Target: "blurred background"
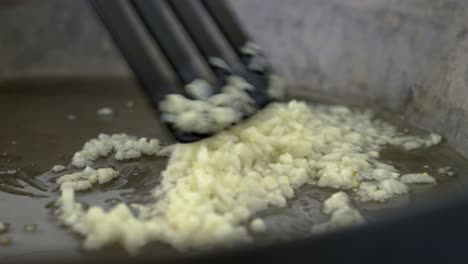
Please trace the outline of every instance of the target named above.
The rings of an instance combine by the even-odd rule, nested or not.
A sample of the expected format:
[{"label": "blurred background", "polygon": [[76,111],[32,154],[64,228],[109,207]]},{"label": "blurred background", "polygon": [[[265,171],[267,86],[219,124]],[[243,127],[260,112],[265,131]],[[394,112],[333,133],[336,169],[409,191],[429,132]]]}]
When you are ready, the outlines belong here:
[{"label": "blurred background", "polygon": [[[343,96],[361,102],[376,104],[406,115],[414,123],[443,134],[460,151],[468,155],[468,141],[464,140],[468,135],[468,2],[460,0],[315,0],[238,0],[230,2],[240,18],[257,42],[261,44],[277,71],[295,88],[311,90],[334,96]],[[106,32],[85,1],[62,0],[33,1],[29,0],[0,1],[0,79],[15,79],[24,77],[53,76],[110,76],[129,77],[130,73]]]}]

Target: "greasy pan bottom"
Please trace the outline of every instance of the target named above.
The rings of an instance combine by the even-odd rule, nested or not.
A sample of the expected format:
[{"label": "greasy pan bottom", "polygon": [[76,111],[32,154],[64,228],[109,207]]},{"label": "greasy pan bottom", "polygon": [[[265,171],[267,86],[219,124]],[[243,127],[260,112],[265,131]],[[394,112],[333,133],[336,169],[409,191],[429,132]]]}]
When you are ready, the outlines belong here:
[{"label": "greasy pan bottom", "polygon": [[[55,260],[90,261],[117,258],[123,260],[126,255],[121,248],[115,247],[96,252],[86,252],[80,249],[80,239],[55,221],[49,205],[56,200],[59,193],[52,189],[50,181],[57,175],[47,171],[55,164],[67,165],[73,153],[81,148],[84,142],[102,133],[117,133],[124,132],[132,135],[160,138],[165,145],[172,142],[165,128],[157,120],[153,109],[131,80],[104,78],[43,78],[26,80],[0,82],[0,171],[15,169],[23,178],[18,186],[11,186],[13,176],[0,175],[0,220],[10,224],[10,231],[0,237],[10,238],[12,242],[9,246],[0,246],[0,263]],[[258,236],[256,245],[270,245],[265,247],[235,250],[225,253],[230,257],[224,257],[223,262],[237,262],[249,257],[265,257],[271,262],[303,257],[313,262],[323,259],[330,261],[376,259],[381,253],[387,257],[380,260],[389,262],[392,258],[427,248],[424,256],[449,254],[446,243],[452,244],[450,257],[468,253],[453,239],[463,239],[468,233],[461,224],[468,219],[468,201],[463,210],[443,204],[447,197],[455,199],[451,206],[463,205],[463,195],[467,182],[468,162],[444,143],[432,149],[407,152],[389,148],[384,151],[382,157],[404,172],[432,172],[439,167],[450,166],[456,172],[456,176],[439,178],[437,187],[415,186],[411,194],[396,198],[385,204],[357,204],[370,225],[307,240],[303,240],[313,224],[327,219],[320,212],[320,204],[334,191],[307,187],[300,190],[288,208],[273,208],[259,214],[265,218],[269,231],[265,234]],[[109,199],[118,199],[126,202],[147,200],[147,192],[158,183],[158,175],[165,165],[165,160],[158,158],[145,158],[139,161],[109,164],[122,170],[132,172],[138,171],[139,176],[120,179],[104,188],[105,192],[94,191],[79,199],[88,203],[110,206]],[[195,257],[193,253],[180,254],[166,245],[152,243],[144,251],[140,257],[155,260],[188,261]],[[111,107],[114,111],[113,116],[98,116],[95,111],[102,107]],[[432,216],[407,216],[430,208]],[[205,260],[213,260],[211,256],[222,252],[213,252],[196,257]],[[24,231],[24,225],[37,224],[37,229],[32,232]],[[436,210],[439,204],[449,211],[441,213]],[[33,184],[35,180],[42,181],[44,189]],[[314,101],[318,98],[306,98],[302,95],[297,97]],[[458,214],[451,218],[450,212]],[[450,238],[454,241],[441,242]]]}]

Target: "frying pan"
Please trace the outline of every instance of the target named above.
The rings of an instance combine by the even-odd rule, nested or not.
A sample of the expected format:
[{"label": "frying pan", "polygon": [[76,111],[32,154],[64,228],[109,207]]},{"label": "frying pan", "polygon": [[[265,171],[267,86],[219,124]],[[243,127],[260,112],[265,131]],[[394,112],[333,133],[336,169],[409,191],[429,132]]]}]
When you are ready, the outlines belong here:
[{"label": "frying pan", "polygon": [[[383,156],[405,172],[428,166],[432,168],[451,165],[458,174],[452,179],[440,179],[437,188],[418,188],[409,196],[404,196],[384,205],[359,205],[369,221],[368,225],[314,237],[300,236],[313,224],[326,219],[320,213],[320,204],[333,190],[302,189],[285,211],[271,209],[263,214],[272,230],[250,246],[222,251],[179,253],[164,245],[152,245],[140,257],[129,259],[118,247],[96,252],[85,252],[79,248],[80,240],[56,222],[47,207],[58,197],[55,192],[45,194],[39,188],[26,187],[24,196],[0,191],[0,220],[10,223],[12,243],[9,247],[0,247],[0,260],[5,263],[50,261],[85,262],[103,261],[142,262],[148,261],[237,263],[247,261],[336,263],[346,261],[394,263],[401,260],[461,261],[468,258],[466,247],[468,234],[468,199],[466,182],[468,143],[468,1],[408,0],[309,0],[238,0],[230,2],[248,29],[255,33],[278,72],[287,80],[291,97],[309,100],[365,105],[378,109],[387,119],[441,133],[447,139],[442,145],[429,151],[403,153],[390,149]],[[139,136],[156,136],[169,145],[171,139],[138,89],[122,59],[85,2],[68,0],[28,1],[20,0],[0,3],[0,118],[0,171],[17,167],[27,177],[46,182],[54,177],[47,170],[55,164],[67,164],[72,154],[87,140],[102,132],[125,132]],[[108,199],[117,198],[125,201],[144,200],[146,191],[158,183],[157,175],[164,167],[164,160],[147,158],[139,162],[111,165],[139,171],[139,177],[121,179],[104,192],[93,192],[84,202],[109,206]],[[99,107],[113,107],[115,114],[109,118],[95,115]],[[37,229],[31,233],[22,229],[29,224],[37,224]],[[73,121],[67,117],[72,114],[77,117]]]}]

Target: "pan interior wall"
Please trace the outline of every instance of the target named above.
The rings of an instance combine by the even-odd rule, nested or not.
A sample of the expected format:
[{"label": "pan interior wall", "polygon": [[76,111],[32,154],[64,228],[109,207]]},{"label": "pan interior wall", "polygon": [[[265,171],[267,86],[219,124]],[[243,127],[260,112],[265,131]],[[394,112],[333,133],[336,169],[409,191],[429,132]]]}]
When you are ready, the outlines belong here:
[{"label": "pan interior wall", "polygon": [[[436,0],[359,1],[355,0],[296,0],[292,1],[272,0],[231,0],[230,3],[254,38],[264,49],[275,68],[291,85],[307,93],[317,93],[349,98],[356,102],[378,105],[406,116],[411,123],[445,135],[450,144],[463,154],[468,155],[468,70],[468,28],[468,2],[463,0],[440,1]],[[0,36],[6,36],[0,47],[0,79],[42,76],[130,76],[129,71],[106,33],[85,1],[59,0],[42,1],[4,1],[0,3]]]}]

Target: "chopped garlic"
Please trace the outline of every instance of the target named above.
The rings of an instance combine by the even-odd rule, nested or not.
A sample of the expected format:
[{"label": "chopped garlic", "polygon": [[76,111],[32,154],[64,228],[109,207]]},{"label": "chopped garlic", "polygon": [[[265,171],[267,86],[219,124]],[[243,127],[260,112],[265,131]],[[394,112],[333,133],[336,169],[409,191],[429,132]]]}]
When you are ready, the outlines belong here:
[{"label": "chopped garlic", "polygon": [[390,142],[390,144],[397,145],[402,147],[406,150],[411,150],[423,147],[428,147],[439,144],[443,138],[439,135],[434,133],[430,133],[427,137],[424,138],[415,136],[404,136],[393,138]]},{"label": "chopped garlic", "polygon": [[442,167],[437,169],[437,173],[440,175],[452,176],[456,174],[453,172],[451,167],[449,166],[445,166],[447,167]]},{"label": "chopped garlic", "polygon": [[208,134],[216,132],[228,127],[241,120],[242,116],[252,114],[255,110],[255,103],[246,91],[252,90],[253,86],[248,83],[240,76],[228,76],[227,83],[222,89],[221,93],[210,96],[212,92],[210,85],[205,81],[201,80],[196,80],[185,87],[186,91],[196,99],[194,100],[189,99],[179,94],[173,94],[167,95],[165,100],[160,103],[159,107],[164,114],[162,116],[164,121],[168,122],[173,124],[175,128],[183,132],[193,132],[203,134]]},{"label": "chopped garlic", "polygon": [[125,204],[122,203],[117,205],[108,212],[104,212],[100,207],[91,207],[82,217],[82,224],[77,229],[84,233],[90,234],[92,235],[87,236],[84,243],[85,248],[93,249],[100,248],[105,245],[117,242],[124,241],[124,247],[131,253],[136,253],[138,249],[145,245],[148,241],[149,229],[145,222],[139,221],[134,217],[130,210]]},{"label": "chopped garlic", "polygon": [[413,174],[406,174],[402,176],[401,177],[401,182],[405,183],[405,184],[424,183],[434,183],[436,182],[435,178],[430,175],[426,173],[415,173]]},{"label": "chopped garlic", "polygon": [[263,220],[259,218],[255,218],[255,219],[251,221],[250,225],[250,229],[254,232],[258,233],[262,233],[266,231],[266,226]]},{"label": "chopped garlic", "polygon": [[118,172],[111,168],[101,168],[96,170],[88,166],[82,171],[64,175],[57,179],[57,183],[61,185],[61,188],[70,188],[76,190],[86,190],[90,188],[95,184],[104,184],[112,180],[118,176]]},{"label": "chopped garlic", "polygon": [[[100,180],[91,181],[79,173],[62,179],[62,196],[60,200],[63,213],[59,218],[74,230],[85,237],[85,248],[97,249],[109,244],[119,243],[132,253],[151,241],[163,241],[181,250],[210,248],[251,241],[246,224],[258,212],[272,206],[287,207],[287,200],[293,198],[297,189],[306,184],[337,189],[349,189],[355,191],[358,199],[364,201],[384,201],[409,191],[396,168],[377,160],[380,150],[387,144],[402,146],[410,141],[427,142],[427,138],[400,135],[394,126],[374,119],[370,111],[357,111],[341,106],[310,106],[302,102],[292,101],[286,104],[274,103],[244,122],[204,140],[188,144],[177,144],[161,151],[156,141],[149,142],[133,139],[127,144],[128,136],[103,135],[87,143],[81,152],[76,153],[73,161],[82,165],[114,152],[117,159],[125,157],[136,157],[142,154],[171,154],[166,168],[163,172],[161,185],[154,190],[155,203],[132,205],[138,209],[134,215],[125,204],[119,204],[107,213],[95,205],[86,211],[74,199],[74,189],[80,190]],[[325,202],[323,211],[330,216],[330,221],[313,227],[317,232],[364,222],[361,216],[351,205],[349,197],[343,192],[339,192]],[[185,99],[174,97],[177,103],[171,106],[177,111],[186,109]],[[249,224],[252,231],[263,229],[260,220],[255,219]],[[204,105],[196,103],[191,106],[203,109]],[[417,144],[423,148],[428,144]],[[233,78],[232,83],[240,81]]]},{"label": "chopped garlic", "polygon": [[442,139],[443,138],[439,135],[435,133],[431,133],[429,137],[430,139],[430,145],[428,146],[435,145],[436,145],[440,143]]},{"label": "chopped garlic", "polygon": [[396,195],[406,194],[410,190],[405,184],[396,179],[390,178],[391,179],[386,179],[376,183],[372,182],[362,182],[356,190],[358,196],[361,201],[374,201],[383,202],[391,198]]},{"label": "chopped garlic", "polygon": [[209,61],[210,66],[217,68],[222,69],[226,72],[232,72],[232,70],[227,63],[223,60],[217,57],[210,57],[208,61]]},{"label": "chopped garlic", "polygon": [[204,100],[208,98],[212,95],[213,91],[211,86],[207,81],[199,79],[196,79],[189,84],[185,86],[185,89],[187,93],[195,99],[198,100]]},{"label": "chopped garlic", "polygon": [[260,53],[261,52],[261,48],[258,44],[248,41],[250,42],[246,42],[240,49],[240,51],[242,54],[254,56]]},{"label": "chopped garlic", "polygon": [[359,211],[351,207],[349,196],[344,192],[337,192],[325,201],[323,205],[323,212],[326,214],[331,216],[329,220],[323,223],[315,225],[311,228],[313,233],[319,233],[331,230],[364,223],[365,222]]},{"label": "chopped garlic", "polygon": [[66,168],[62,165],[56,165],[52,167],[51,171],[55,172],[59,172],[64,170]]},{"label": "chopped garlic", "polygon": [[327,199],[323,204],[323,212],[328,215],[339,209],[344,207],[348,207],[350,204],[350,199],[348,195],[344,192],[341,191],[334,194]]},{"label": "chopped garlic", "polygon": [[[239,121],[245,116],[253,114],[256,110],[256,103],[250,96],[248,92],[254,90],[254,87],[243,78],[236,75],[227,76],[226,85],[222,88],[220,93],[212,95],[212,88],[206,81],[198,79],[187,85],[185,89],[190,96],[194,98],[193,100],[185,97],[179,94],[169,94],[159,105],[159,109],[163,112],[161,119],[173,125],[177,130],[190,133],[209,134],[220,131]],[[282,99],[285,94],[284,84],[278,76],[273,75],[269,75],[269,82],[267,91],[267,95],[274,99]],[[215,58],[214,62],[220,64]]]},{"label": "chopped garlic", "polygon": [[123,134],[112,134],[114,135],[101,134],[95,139],[86,142],[82,150],[74,154],[72,161],[72,165],[76,167],[81,168],[92,165],[94,161],[101,157],[106,157],[113,153],[114,153],[114,158],[118,160],[124,160],[138,158],[144,155],[156,155],[160,149],[159,141],[156,139],[139,138],[141,139]]},{"label": "chopped garlic", "polygon": [[104,108],[101,108],[96,111],[98,115],[112,115],[113,113],[113,112],[112,108],[106,107],[102,107]]}]

